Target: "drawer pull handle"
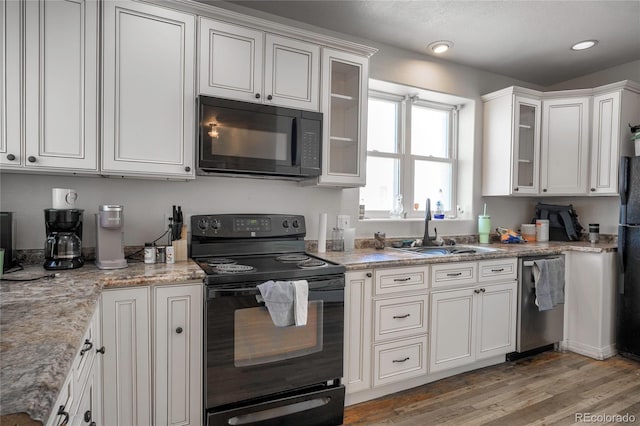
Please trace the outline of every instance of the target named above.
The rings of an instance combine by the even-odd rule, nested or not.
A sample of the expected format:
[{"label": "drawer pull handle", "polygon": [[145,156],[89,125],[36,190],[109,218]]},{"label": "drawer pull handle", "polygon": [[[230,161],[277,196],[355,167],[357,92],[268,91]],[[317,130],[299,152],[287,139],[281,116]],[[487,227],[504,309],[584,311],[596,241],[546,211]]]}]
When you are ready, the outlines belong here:
[{"label": "drawer pull handle", "polygon": [[56,415],[65,417],[64,418],[63,420],[60,424],[60,426],[63,426],[68,424],[70,417],[69,418],[69,413],[65,411],[65,409],[64,405],[60,405],[56,414]]},{"label": "drawer pull handle", "polygon": [[88,339],[86,339],[84,343],[84,347],[85,346],[80,352],[80,356],[82,356],[87,352],[93,348],[93,343]]},{"label": "drawer pull handle", "polygon": [[491,272],[503,272],[504,270],[504,268],[501,268],[497,269],[492,269]]},{"label": "drawer pull handle", "polygon": [[403,319],[409,317],[410,315],[408,312],[407,314],[395,316],[393,316],[393,319]]},{"label": "drawer pull handle", "polygon": [[447,273],[446,276],[449,277],[457,277],[462,275],[462,272],[458,272],[456,273]]},{"label": "drawer pull handle", "polygon": [[403,278],[396,278],[395,277],[394,282],[403,282],[410,281],[411,279],[411,277],[407,277]]},{"label": "drawer pull handle", "polygon": [[105,353],[105,348],[104,346],[100,347],[102,348],[96,349],[96,353],[106,354]]},{"label": "drawer pull handle", "polygon": [[410,359],[410,357],[406,357],[403,359],[398,360],[394,360],[391,362],[396,363],[401,363],[405,362]]}]

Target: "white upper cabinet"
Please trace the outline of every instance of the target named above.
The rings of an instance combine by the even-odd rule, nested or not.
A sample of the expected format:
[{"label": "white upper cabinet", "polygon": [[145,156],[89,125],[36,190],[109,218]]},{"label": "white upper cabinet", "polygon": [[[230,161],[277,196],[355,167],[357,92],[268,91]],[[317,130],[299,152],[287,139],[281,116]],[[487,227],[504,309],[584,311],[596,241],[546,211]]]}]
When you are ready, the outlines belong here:
[{"label": "white upper cabinet", "polygon": [[484,103],[483,181],[483,195],[487,196],[496,195],[537,195],[539,190],[541,101],[532,94],[520,94],[512,87],[483,97]]},{"label": "white upper cabinet", "polygon": [[518,87],[511,87],[482,96],[484,104],[483,178],[482,187],[484,196],[532,195],[553,196],[590,195],[617,195],[619,157],[623,155],[633,155],[633,145],[628,143],[629,129],[627,125],[637,123],[640,112],[640,85],[628,80],[596,88],[560,91],[546,93]]},{"label": "white upper cabinet", "polygon": [[322,174],[318,179],[319,185],[350,187],[357,187],[366,185],[366,147],[368,84],[368,58],[331,49],[323,49],[322,110],[324,114],[323,131],[323,161]]},{"label": "white upper cabinet", "polygon": [[261,31],[204,18],[200,18],[200,57],[199,90],[201,94],[254,102],[262,97],[262,77],[264,45],[264,35]]},{"label": "white upper cabinet", "polygon": [[153,5],[126,0],[118,1],[104,1],[103,54],[103,125],[102,168],[103,174],[186,179],[194,179],[195,113],[195,15]]},{"label": "white upper cabinet", "polygon": [[619,158],[624,155],[633,155],[633,145],[629,140],[629,124],[637,124],[640,119],[640,86],[632,85],[628,81],[623,88],[616,88],[594,96],[593,101],[591,150],[590,169],[590,183],[589,194],[594,195],[618,195],[618,180]]},{"label": "white upper cabinet", "polygon": [[320,49],[319,45],[272,34],[242,26],[200,17],[200,52],[199,93],[211,96],[318,111],[319,109]]},{"label": "white upper cabinet", "polygon": [[585,97],[565,99],[553,99],[543,101],[542,133],[541,192],[545,195],[583,195],[587,194],[589,135],[589,98]]},{"label": "white upper cabinet", "polygon": [[[25,170],[40,171],[97,172],[98,122],[98,27],[98,2],[91,0],[69,0],[53,1],[36,0],[23,2],[7,1],[0,6],[4,30],[2,36],[3,61],[2,72],[2,136],[0,144],[3,165],[14,165]],[[24,9],[24,38],[20,40],[20,7]],[[24,109],[23,128],[20,122],[21,105]],[[24,54],[22,64],[19,51],[22,47]],[[24,89],[24,98],[21,98],[20,88]]]},{"label": "white upper cabinet", "polygon": [[0,33],[0,54],[3,59],[0,68],[0,164],[3,168],[14,167],[19,167],[22,163],[20,115],[21,104],[20,91],[21,86],[20,81],[21,66],[20,59],[21,41],[20,37],[21,29],[20,9],[22,4],[17,1],[1,1],[0,6],[0,22],[3,29]]}]

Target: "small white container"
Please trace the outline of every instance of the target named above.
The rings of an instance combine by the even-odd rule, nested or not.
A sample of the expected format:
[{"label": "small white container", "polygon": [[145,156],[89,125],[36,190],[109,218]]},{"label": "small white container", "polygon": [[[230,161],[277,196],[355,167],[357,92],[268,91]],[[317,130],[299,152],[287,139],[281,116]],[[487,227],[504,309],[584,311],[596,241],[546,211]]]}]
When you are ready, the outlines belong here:
[{"label": "small white container", "polygon": [[345,228],[344,231],[344,250],[346,251],[350,251],[354,250],[355,246],[355,235],[356,229],[354,228]]},{"label": "small white container", "polygon": [[144,253],[144,263],[147,264],[154,264],[156,263],[156,259],[157,253],[156,246],[148,243],[145,244]]},{"label": "small white container", "polygon": [[536,240],[539,242],[548,242],[549,240],[549,220],[539,219],[537,220],[536,221]]}]

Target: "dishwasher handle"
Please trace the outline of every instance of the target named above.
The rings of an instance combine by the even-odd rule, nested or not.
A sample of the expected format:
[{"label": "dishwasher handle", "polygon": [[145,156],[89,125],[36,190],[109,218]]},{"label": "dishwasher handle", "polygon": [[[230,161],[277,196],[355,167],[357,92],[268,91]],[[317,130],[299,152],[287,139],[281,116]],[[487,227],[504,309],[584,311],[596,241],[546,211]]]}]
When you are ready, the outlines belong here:
[{"label": "dishwasher handle", "polygon": [[[527,261],[523,261],[523,267],[533,267],[535,261],[533,260],[529,260]],[[559,259],[559,257],[556,257],[552,258],[543,258],[540,260],[552,260]]]}]

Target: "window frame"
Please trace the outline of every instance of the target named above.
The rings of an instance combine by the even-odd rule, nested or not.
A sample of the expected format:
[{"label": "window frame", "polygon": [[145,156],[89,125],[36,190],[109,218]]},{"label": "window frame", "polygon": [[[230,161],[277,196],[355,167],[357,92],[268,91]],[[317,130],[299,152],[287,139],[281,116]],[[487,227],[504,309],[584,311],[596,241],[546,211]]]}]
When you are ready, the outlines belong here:
[{"label": "window frame", "polygon": [[[459,105],[452,105],[421,99],[417,96],[410,96],[375,90],[369,90],[368,97],[397,103],[396,118],[397,126],[396,145],[396,153],[389,153],[366,149],[367,158],[372,157],[397,159],[399,171],[395,177],[392,200],[395,200],[398,194],[403,194],[403,206],[406,218],[424,218],[426,205],[420,210],[413,210],[414,199],[415,161],[424,161],[451,164],[450,187],[450,206],[445,212],[446,218],[456,214],[457,208],[457,182],[458,164],[457,160],[458,144],[458,117]],[[448,112],[449,114],[447,134],[447,157],[424,156],[411,153],[411,129],[412,105]],[[373,219],[390,217],[390,210],[374,210],[366,209],[366,216]],[[435,211],[435,200],[432,200],[431,209]]]}]

